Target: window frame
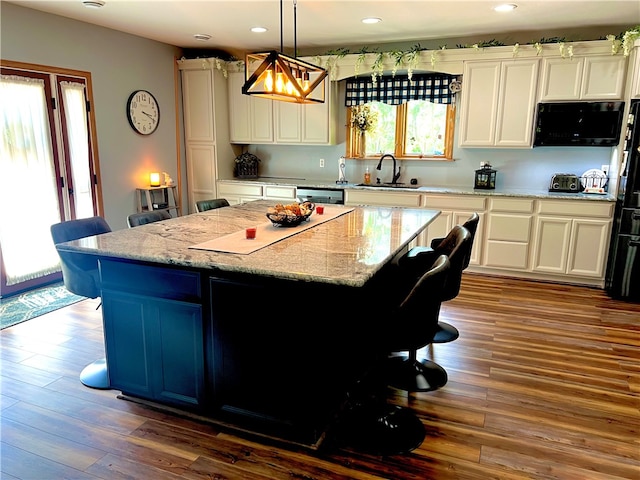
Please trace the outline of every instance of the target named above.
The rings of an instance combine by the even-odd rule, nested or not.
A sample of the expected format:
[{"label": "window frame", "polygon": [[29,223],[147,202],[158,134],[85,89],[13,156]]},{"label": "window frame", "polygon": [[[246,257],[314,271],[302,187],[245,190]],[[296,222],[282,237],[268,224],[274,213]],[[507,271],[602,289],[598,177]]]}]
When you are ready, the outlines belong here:
[{"label": "window frame", "polygon": [[[443,155],[434,155],[412,154],[406,153],[406,149],[407,141],[406,137],[408,106],[407,102],[399,105],[393,105],[396,111],[394,152],[382,152],[385,153],[392,153],[397,159],[410,160],[447,161],[453,161],[453,145],[454,141],[456,108],[454,103],[447,104],[445,135],[445,150]],[[380,155],[378,154],[360,156],[361,144],[363,138],[357,128],[353,126],[351,121],[353,112],[352,107],[347,107],[347,112],[346,156],[350,158],[376,158]]]}]

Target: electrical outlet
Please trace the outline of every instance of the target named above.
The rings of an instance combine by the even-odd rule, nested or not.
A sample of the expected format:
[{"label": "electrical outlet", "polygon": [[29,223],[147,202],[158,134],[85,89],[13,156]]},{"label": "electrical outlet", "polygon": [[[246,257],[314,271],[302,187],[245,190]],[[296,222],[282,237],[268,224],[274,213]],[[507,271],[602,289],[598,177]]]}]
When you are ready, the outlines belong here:
[{"label": "electrical outlet", "polygon": [[319,162],[319,166],[322,168],[326,167],[325,166],[325,159],[321,158]]}]

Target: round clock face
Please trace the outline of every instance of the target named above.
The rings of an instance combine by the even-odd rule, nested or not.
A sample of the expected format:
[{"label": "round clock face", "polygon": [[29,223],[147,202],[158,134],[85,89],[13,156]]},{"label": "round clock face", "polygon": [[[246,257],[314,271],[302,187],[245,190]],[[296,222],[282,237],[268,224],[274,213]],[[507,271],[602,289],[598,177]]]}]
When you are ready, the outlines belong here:
[{"label": "round clock face", "polygon": [[150,92],[143,90],[137,90],[132,93],[129,98],[127,104],[127,117],[132,128],[137,132],[143,135],[148,135],[154,132],[158,127],[160,116],[159,106],[155,98]]}]

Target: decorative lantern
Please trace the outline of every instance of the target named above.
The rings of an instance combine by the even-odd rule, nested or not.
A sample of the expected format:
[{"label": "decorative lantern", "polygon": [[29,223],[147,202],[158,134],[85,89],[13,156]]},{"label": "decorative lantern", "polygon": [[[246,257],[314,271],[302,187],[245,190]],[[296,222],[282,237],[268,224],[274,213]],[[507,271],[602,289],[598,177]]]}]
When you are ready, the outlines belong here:
[{"label": "decorative lantern", "polygon": [[475,171],[475,180],[474,189],[495,189],[496,180],[496,176],[497,170],[492,169],[491,165],[487,163],[481,164],[481,168]]},{"label": "decorative lantern", "polygon": [[158,172],[154,172],[150,173],[150,186],[152,187],[156,187],[160,186],[160,173]]}]

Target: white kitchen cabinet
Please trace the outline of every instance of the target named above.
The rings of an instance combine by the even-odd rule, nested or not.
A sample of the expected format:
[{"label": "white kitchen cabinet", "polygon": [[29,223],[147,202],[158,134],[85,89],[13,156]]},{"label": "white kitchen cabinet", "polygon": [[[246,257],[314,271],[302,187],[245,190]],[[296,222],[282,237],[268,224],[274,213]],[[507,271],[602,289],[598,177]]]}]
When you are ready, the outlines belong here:
[{"label": "white kitchen cabinet", "polygon": [[475,212],[479,214],[479,221],[470,258],[470,264],[475,265],[479,264],[484,242],[484,223],[486,198],[484,196],[422,195],[422,206],[431,209],[440,210],[441,214],[429,225],[423,234],[421,241],[422,244],[429,246],[434,238],[444,238],[455,225],[462,224]]},{"label": "white kitchen cabinet", "polygon": [[634,99],[640,98],[640,40],[637,40],[633,49],[630,55],[629,72],[628,77],[631,83],[630,98]]},{"label": "white kitchen cabinet", "polygon": [[[182,60],[178,62],[182,80],[184,128],[186,155],[188,209],[185,207],[185,213],[195,212],[195,201],[217,197],[216,181],[219,175],[231,174],[232,160],[236,156],[229,141],[227,81],[219,70],[213,65],[199,60]],[[217,158],[229,159],[228,164],[218,165]]]},{"label": "white kitchen cabinet", "polygon": [[543,58],[540,88],[540,101],[545,102],[549,101],[598,100],[618,100],[623,99],[627,60],[623,55],[598,55],[585,57],[561,58]]},{"label": "white kitchen cabinet", "polygon": [[325,80],[325,102],[314,104],[300,104],[288,102],[274,102],[274,113],[275,139],[277,144],[300,144],[329,145],[335,143],[335,117],[337,105],[335,88],[330,81]]},{"label": "white kitchen cabinet", "polygon": [[529,251],[533,222],[534,200],[529,198],[508,198],[490,198],[487,216],[486,239],[482,264],[489,267],[524,270],[528,268]]},{"label": "white kitchen cabinet", "polygon": [[296,187],[292,186],[268,185],[264,185],[263,190],[264,199],[271,200],[283,203],[290,203],[296,201]]},{"label": "white kitchen cabinet", "polygon": [[408,207],[419,207],[421,204],[421,197],[419,193],[410,191],[388,191],[368,189],[345,189],[345,205],[362,205]]},{"label": "white kitchen cabinet", "polygon": [[245,81],[244,72],[230,72],[228,76],[229,92],[229,107],[230,141],[234,143],[244,144],[259,143],[273,143],[274,139],[273,108],[273,100],[266,99],[242,94],[242,87]]},{"label": "white kitchen cabinet", "polygon": [[512,148],[532,146],[533,125],[539,64],[538,58],[513,61],[469,61],[464,63],[463,78],[462,103],[460,117],[459,143],[461,147],[499,147]]},{"label": "white kitchen cabinet", "polygon": [[249,182],[234,182],[218,181],[218,191],[219,197],[224,198],[232,205],[263,199],[263,185],[259,183]]},{"label": "white kitchen cabinet", "polygon": [[242,94],[242,86],[244,82],[244,74],[240,72],[229,72],[230,137],[231,142],[243,144],[288,144],[329,145],[335,143],[335,133],[337,109],[337,85],[333,86],[331,81],[325,81],[325,102],[314,104],[301,104],[290,102],[275,101],[258,97],[254,97]]},{"label": "white kitchen cabinet", "polygon": [[538,213],[534,243],[532,265],[532,271],[583,277],[603,278],[606,261],[614,204],[606,202],[578,202],[555,200],[539,200],[538,205]]}]

